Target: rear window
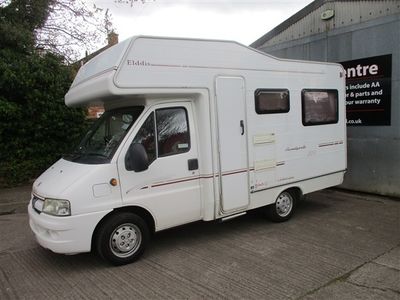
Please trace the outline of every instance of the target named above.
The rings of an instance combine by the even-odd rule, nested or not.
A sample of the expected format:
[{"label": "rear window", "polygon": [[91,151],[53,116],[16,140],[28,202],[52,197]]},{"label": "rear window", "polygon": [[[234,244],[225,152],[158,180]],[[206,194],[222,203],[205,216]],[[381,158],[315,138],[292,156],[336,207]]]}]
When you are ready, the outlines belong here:
[{"label": "rear window", "polygon": [[289,94],[289,89],[258,89],[255,93],[255,108],[257,113],[260,114],[287,113],[290,109]]},{"label": "rear window", "polygon": [[338,122],[338,90],[320,89],[303,89],[302,92],[302,122],[304,126],[308,126],[328,124],[333,124]]}]

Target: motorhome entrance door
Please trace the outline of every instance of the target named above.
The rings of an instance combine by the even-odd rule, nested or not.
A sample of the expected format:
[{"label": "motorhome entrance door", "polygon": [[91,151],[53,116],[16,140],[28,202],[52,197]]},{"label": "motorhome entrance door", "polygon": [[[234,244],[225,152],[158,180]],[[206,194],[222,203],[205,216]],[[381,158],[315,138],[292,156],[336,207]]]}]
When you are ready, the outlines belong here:
[{"label": "motorhome entrance door", "polygon": [[219,156],[219,167],[220,197],[223,212],[227,212],[241,209],[247,207],[249,202],[248,175],[247,134],[247,130],[245,96],[245,83],[243,78],[239,77],[229,77],[225,76],[216,78],[217,117]]}]

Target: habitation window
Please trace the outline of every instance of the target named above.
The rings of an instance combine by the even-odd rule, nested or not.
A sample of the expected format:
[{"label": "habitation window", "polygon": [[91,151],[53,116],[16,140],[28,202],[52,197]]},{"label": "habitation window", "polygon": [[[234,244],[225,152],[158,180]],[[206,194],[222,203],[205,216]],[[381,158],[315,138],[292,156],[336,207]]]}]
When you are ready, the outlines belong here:
[{"label": "habitation window", "polygon": [[289,97],[289,89],[259,89],[255,91],[255,106],[257,114],[263,114],[284,113],[289,112],[290,108]]},{"label": "habitation window", "polygon": [[157,131],[158,153],[158,157],[172,155],[186,152],[190,150],[190,137],[187,118],[187,113],[185,108],[181,107],[176,107],[174,108],[160,109],[156,111],[156,125]]},{"label": "habitation window", "polygon": [[338,122],[338,90],[318,89],[303,89],[302,92],[302,122],[304,126],[320,125],[325,124],[332,124]]}]

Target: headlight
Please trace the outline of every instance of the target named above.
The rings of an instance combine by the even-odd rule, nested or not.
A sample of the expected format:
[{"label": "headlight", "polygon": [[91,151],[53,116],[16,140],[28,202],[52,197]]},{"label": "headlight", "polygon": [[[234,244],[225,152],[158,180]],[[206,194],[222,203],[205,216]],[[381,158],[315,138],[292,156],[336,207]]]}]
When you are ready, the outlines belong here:
[{"label": "headlight", "polygon": [[70,203],[68,200],[50,199],[45,199],[43,206],[42,212],[52,215],[57,216],[71,216]]}]

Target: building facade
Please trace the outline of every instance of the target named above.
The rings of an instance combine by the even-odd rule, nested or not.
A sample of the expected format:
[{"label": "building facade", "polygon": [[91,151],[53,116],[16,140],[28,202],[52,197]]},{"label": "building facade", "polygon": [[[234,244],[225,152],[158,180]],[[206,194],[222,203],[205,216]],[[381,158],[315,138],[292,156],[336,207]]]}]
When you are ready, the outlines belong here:
[{"label": "building facade", "polygon": [[253,43],[252,47],[277,57],[342,63],[346,73],[346,99],[348,147],[348,170],[342,188],[365,192],[400,197],[400,1],[396,0],[316,0]]}]

